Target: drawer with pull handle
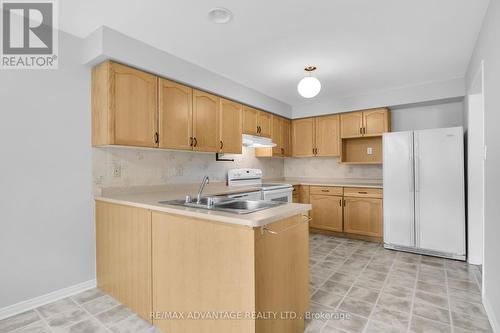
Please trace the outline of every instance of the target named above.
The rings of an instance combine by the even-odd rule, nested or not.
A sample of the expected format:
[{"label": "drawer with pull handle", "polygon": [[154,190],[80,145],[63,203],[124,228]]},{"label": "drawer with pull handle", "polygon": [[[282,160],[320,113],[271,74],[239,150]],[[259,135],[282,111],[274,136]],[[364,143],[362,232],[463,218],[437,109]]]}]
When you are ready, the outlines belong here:
[{"label": "drawer with pull handle", "polygon": [[310,189],[310,194],[334,195],[340,195],[340,197],[343,193],[343,188],[341,187],[327,186],[311,186]]},{"label": "drawer with pull handle", "polygon": [[344,196],[349,197],[357,197],[376,198],[383,198],[383,190],[378,188],[361,188],[345,187],[344,190]]}]

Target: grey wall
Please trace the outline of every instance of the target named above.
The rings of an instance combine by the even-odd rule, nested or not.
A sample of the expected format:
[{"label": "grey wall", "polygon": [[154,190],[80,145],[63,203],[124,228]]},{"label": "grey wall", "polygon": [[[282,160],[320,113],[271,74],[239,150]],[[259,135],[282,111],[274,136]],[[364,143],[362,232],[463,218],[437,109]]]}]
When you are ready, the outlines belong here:
[{"label": "grey wall", "polygon": [[329,96],[319,97],[306,102],[302,105],[293,106],[293,118],[300,118],[328,114],[346,112],[379,107],[405,105],[424,102],[457,98],[462,98],[465,94],[465,81],[462,77],[438,82],[434,82],[379,91],[372,92],[361,95],[340,97]]},{"label": "grey wall", "polygon": [[391,108],[392,131],[401,131],[427,129],[448,127],[463,126],[464,122],[463,116],[464,114],[464,105],[462,99],[457,100],[448,100],[439,102],[432,102],[416,104],[406,106],[392,107]]},{"label": "grey wall", "polygon": [[291,106],[255,90],[249,88],[197,65],[184,60],[107,27],[102,27],[85,39],[84,59],[91,64],[96,64],[107,59],[112,59],[153,73],[201,89],[277,114],[290,118],[292,114]]},{"label": "grey wall", "polygon": [[90,70],[81,64],[82,40],[61,32],[59,42],[59,70],[3,70],[0,75],[0,98],[1,104],[0,139],[1,151],[0,174],[0,226],[0,308],[95,278],[93,207],[91,187],[90,106]]},{"label": "grey wall", "polygon": [[499,41],[500,31],[500,1],[491,1],[466,76],[468,87],[472,84],[474,77],[481,65],[481,60],[484,60],[484,86],[485,132],[487,151],[487,158],[485,162],[485,213],[484,236],[484,282],[483,287],[485,307],[496,332],[500,332],[500,261],[498,257],[500,250],[500,243],[499,239],[500,231],[500,195],[498,190],[500,186],[500,178],[498,174],[500,167],[500,141],[498,133],[498,124],[500,124],[500,45]]}]

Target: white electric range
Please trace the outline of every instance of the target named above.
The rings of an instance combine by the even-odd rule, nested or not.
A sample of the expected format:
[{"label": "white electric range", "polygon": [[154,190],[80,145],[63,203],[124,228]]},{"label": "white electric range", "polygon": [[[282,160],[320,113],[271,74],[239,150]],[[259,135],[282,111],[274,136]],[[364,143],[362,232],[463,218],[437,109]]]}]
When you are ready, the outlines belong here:
[{"label": "white electric range", "polygon": [[228,172],[228,186],[248,186],[261,188],[260,190],[249,192],[245,192],[228,195],[231,198],[243,198],[247,200],[260,200],[286,202],[292,202],[292,197],[293,187],[289,184],[262,183],[262,170],[258,169],[249,169],[245,168],[243,169],[230,169]]}]

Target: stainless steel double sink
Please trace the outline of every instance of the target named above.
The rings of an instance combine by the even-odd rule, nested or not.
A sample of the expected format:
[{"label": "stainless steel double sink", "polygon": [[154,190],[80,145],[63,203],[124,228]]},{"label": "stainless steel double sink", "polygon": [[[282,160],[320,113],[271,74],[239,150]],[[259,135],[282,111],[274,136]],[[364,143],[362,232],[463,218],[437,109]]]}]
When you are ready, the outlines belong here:
[{"label": "stainless steel double sink", "polygon": [[242,200],[223,197],[218,197],[201,197],[199,204],[196,199],[192,199],[188,197],[184,200],[180,199],[176,200],[160,201],[160,204],[180,206],[210,210],[228,212],[236,214],[247,214],[270,208],[276,207],[285,204],[284,202],[264,201],[260,201]]}]

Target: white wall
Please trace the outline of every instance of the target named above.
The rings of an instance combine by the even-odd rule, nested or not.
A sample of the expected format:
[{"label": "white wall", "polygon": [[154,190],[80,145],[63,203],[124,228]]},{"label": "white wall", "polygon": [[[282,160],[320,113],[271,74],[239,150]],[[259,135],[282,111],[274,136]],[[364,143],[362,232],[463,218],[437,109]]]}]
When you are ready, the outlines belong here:
[{"label": "white wall", "polygon": [[472,83],[466,100],[467,132],[467,188],[468,194],[467,198],[468,210],[467,218],[468,224],[468,262],[474,264],[483,264],[483,242],[484,208],[484,114],[483,75],[481,66]]},{"label": "white wall", "polygon": [[0,139],[1,151],[0,174],[0,210],[2,215],[0,223],[0,308],[63,288],[87,281],[95,278],[93,207],[91,188],[90,107],[90,69],[82,65],[82,40],[61,32],[59,39],[59,70],[3,70],[0,74],[0,100],[1,104]]},{"label": "white wall", "polygon": [[291,118],[292,114],[291,106],[208,70],[195,64],[189,62],[111,29],[107,27],[102,27],[85,39],[84,57],[86,63],[94,65],[107,59],[112,59],[176,81],[214,93],[276,114]]},{"label": "white wall", "polygon": [[319,99],[314,99],[302,105],[293,106],[293,118],[298,118],[359,110],[379,107],[403,105],[463,97],[465,94],[465,82],[463,78],[459,78],[436,82],[425,83],[418,85],[410,86],[372,92],[361,95],[341,97],[330,97],[326,96]]},{"label": "white wall", "polygon": [[[255,158],[255,149],[244,147],[241,155],[224,154],[223,158],[236,160],[232,162],[215,161],[215,153],[198,153],[182,151],[153,149],[146,149],[115,147],[101,147],[93,149],[93,167],[94,193],[99,194],[99,188],[108,187],[121,187],[141,185],[157,185],[173,183],[197,183],[201,181],[204,175],[208,175],[211,181],[226,181],[228,168],[258,168],[263,169],[265,178],[282,178],[284,174],[283,158]],[[118,166],[121,170],[121,177],[115,177],[112,170]]]},{"label": "white wall", "polygon": [[391,107],[391,111],[392,131],[401,131],[427,129],[436,128],[462,126],[464,123],[463,119],[464,107],[462,99],[458,100],[455,99],[438,102],[420,103],[406,106],[401,106]]},{"label": "white wall", "polygon": [[498,190],[500,186],[500,178],[498,174],[500,167],[500,141],[498,133],[498,126],[500,122],[500,45],[499,41],[500,31],[500,1],[494,0],[490,3],[467,73],[467,86],[471,85],[477,72],[481,65],[481,61],[484,60],[484,90],[485,124],[485,140],[487,147],[487,158],[485,162],[485,209],[484,238],[484,258],[483,273],[484,281],[483,285],[484,303],[495,332],[500,332],[500,261],[499,257],[500,249],[500,243],[499,239],[500,233],[500,195]]}]

